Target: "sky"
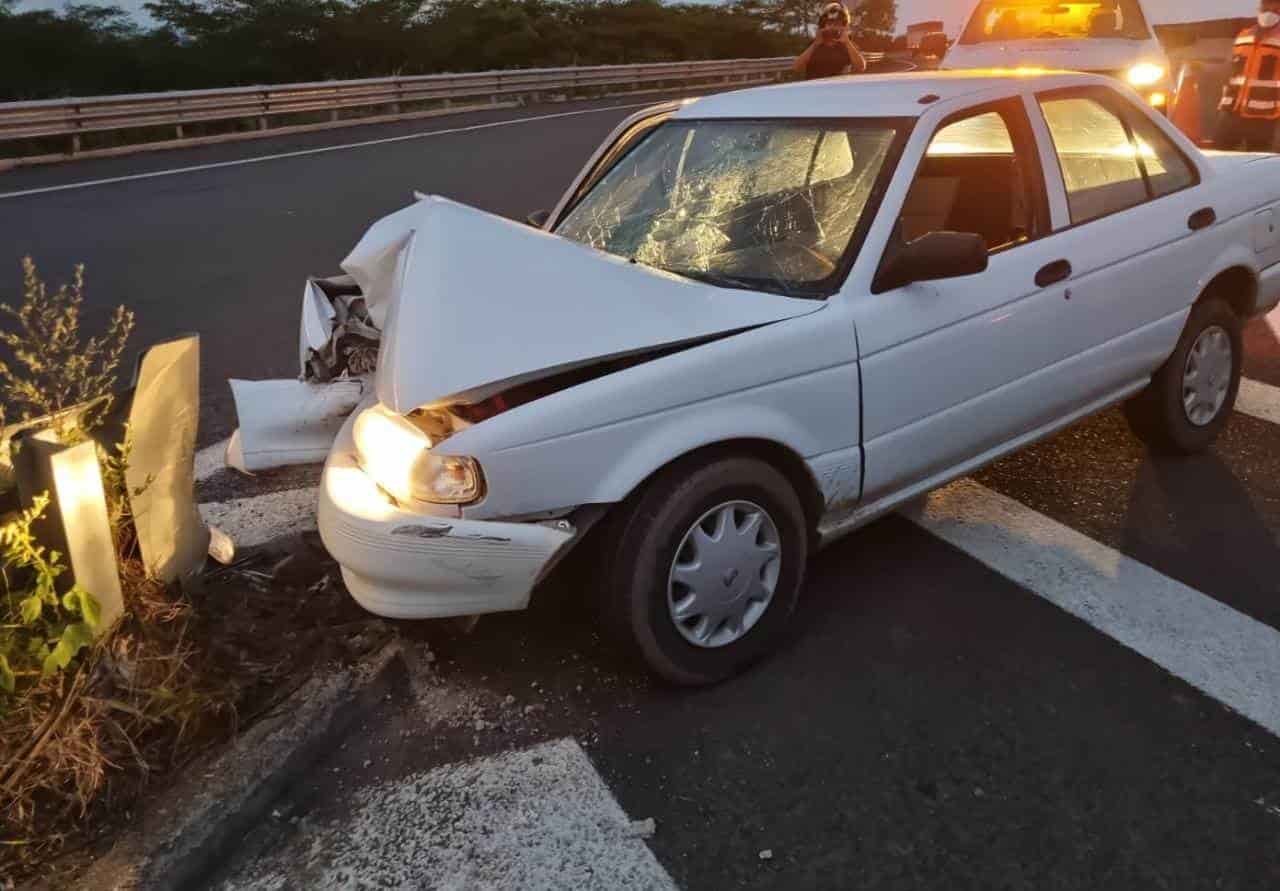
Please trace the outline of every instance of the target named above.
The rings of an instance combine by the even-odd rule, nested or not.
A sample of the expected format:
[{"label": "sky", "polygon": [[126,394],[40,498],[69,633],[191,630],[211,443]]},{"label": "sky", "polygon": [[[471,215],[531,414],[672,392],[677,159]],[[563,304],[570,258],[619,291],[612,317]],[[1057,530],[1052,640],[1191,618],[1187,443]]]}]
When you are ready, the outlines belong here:
[{"label": "sky", "polygon": [[[1154,23],[1204,20],[1214,18],[1253,15],[1257,9],[1257,0],[1143,0],[1143,5]],[[947,22],[949,33],[955,34],[978,0],[898,0],[898,20],[900,31],[912,22],[941,19]],[[61,8],[65,0],[23,0],[18,5],[18,9]],[[87,0],[87,2],[113,3],[129,10],[140,11],[144,0]],[[856,0],[845,0],[852,4]]]}]

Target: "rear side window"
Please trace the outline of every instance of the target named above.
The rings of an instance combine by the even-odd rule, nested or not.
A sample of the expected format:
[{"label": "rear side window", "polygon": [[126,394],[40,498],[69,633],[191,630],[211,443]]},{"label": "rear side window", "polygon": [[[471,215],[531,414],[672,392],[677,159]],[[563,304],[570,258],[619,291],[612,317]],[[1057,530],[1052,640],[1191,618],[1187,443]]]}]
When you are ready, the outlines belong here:
[{"label": "rear side window", "polygon": [[1041,96],[1040,104],[1055,146],[1066,187],[1072,224],[1084,223],[1199,184],[1198,174],[1191,162],[1153,121],[1109,90],[1094,89]]},{"label": "rear side window", "polygon": [[1132,123],[1140,164],[1145,168],[1152,197],[1157,199],[1197,184],[1197,174],[1183,155],[1164,133],[1148,120],[1136,115]]},{"label": "rear side window", "polygon": [[1093,98],[1080,96],[1041,100],[1041,104],[1054,144],[1065,182],[1072,223],[1081,224],[1140,204],[1148,200],[1147,187],[1129,131],[1119,117]]}]

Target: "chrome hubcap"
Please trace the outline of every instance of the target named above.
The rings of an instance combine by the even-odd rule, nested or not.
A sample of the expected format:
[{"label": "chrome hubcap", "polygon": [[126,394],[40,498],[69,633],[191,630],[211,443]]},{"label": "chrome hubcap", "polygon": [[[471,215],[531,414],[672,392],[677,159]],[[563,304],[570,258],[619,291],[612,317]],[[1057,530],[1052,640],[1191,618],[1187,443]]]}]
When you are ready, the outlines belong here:
[{"label": "chrome hubcap", "polygon": [[742,638],[762,617],[774,597],[780,570],[780,539],[774,522],[764,509],[748,501],[732,501],[710,509],[684,534],[669,573],[668,596],[669,615],[678,631],[687,641],[701,648],[724,647]]},{"label": "chrome hubcap", "polygon": [[1183,388],[1183,405],[1188,420],[1196,426],[1205,427],[1216,418],[1226,400],[1232,374],[1233,353],[1231,339],[1221,326],[1210,326],[1200,334],[1188,354],[1184,371]]}]

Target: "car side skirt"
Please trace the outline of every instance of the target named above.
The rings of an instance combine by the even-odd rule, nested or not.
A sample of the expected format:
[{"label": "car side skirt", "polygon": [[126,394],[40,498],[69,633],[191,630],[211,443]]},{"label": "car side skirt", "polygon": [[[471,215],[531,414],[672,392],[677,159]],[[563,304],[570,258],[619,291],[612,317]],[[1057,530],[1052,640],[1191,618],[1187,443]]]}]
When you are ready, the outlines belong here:
[{"label": "car side skirt", "polygon": [[1102,398],[1052,422],[1013,439],[903,489],[894,492],[876,501],[847,512],[830,514],[821,521],[818,528],[819,547],[823,547],[892,511],[902,504],[978,470],[1010,453],[1017,451],[1074,423],[1135,395],[1146,387],[1150,381],[1150,377],[1143,377]]}]

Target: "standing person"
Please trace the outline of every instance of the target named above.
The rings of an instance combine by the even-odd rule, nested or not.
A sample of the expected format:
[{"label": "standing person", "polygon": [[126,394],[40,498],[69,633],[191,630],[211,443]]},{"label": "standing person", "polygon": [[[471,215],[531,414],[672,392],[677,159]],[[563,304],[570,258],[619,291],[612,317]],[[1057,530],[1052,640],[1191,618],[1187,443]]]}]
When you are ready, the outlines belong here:
[{"label": "standing person", "polygon": [[839,2],[832,2],[823,8],[818,21],[818,31],[813,43],[794,61],[793,70],[805,79],[823,78],[848,73],[864,73],[868,64],[849,36],[851,17],[847,9]]},{"label": "standing person", "polygon": [[1271,150],[1280,149],[1277,140],[1280,130],[1277,124],[1280,119],[1280,0],[1261,0],[1257,24],[1241,32],[1235,41],[1232,72],[1219,107],[1219,122],[1216,137],[1217,147],[1227,149],[1241,148]]}]

